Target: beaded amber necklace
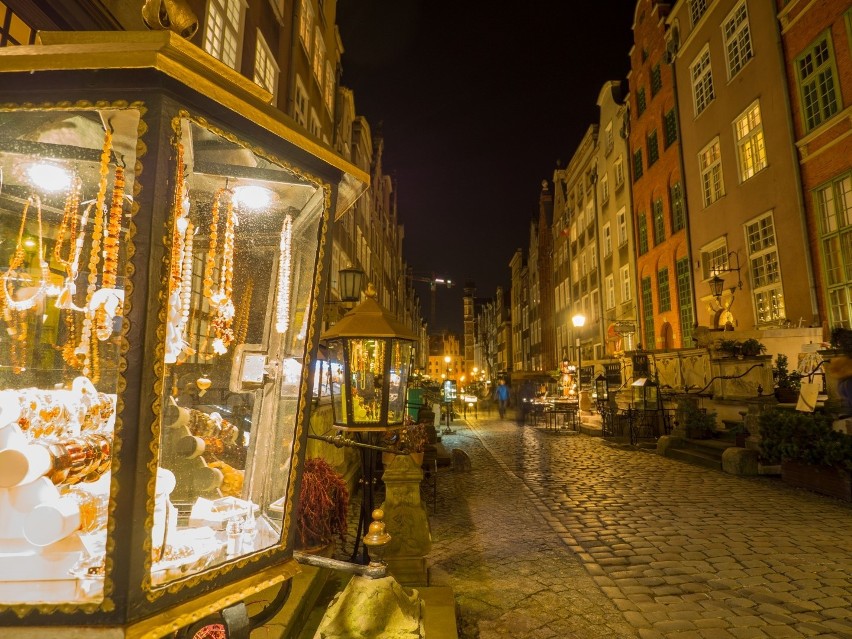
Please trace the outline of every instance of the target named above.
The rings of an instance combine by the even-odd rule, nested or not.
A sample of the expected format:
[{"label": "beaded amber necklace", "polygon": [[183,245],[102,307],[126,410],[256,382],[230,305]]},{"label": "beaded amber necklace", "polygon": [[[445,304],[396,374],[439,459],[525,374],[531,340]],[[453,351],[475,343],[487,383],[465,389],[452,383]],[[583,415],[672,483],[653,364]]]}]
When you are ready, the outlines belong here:
[{"label": "beaded amber necklace", "polygon": [[[49,278],[48,262],[44,259],[41,200],[35,195],[28,198],[24,206],[16,246],[8,267],[2,278],[6,308],[15,311],[26,311],[35,307],[36,303],[44,297],[47,289]],[[23,265],[25,256],[23,244],[23,235],[26,225],[29,207],[35,201],[37,212],[38,244],[38,257],[41,271],[39,283],[35,292],[25,299],[15,299],[12,294],[12,286],[9,280],[18,279],[19,275],[18,269]]]}]

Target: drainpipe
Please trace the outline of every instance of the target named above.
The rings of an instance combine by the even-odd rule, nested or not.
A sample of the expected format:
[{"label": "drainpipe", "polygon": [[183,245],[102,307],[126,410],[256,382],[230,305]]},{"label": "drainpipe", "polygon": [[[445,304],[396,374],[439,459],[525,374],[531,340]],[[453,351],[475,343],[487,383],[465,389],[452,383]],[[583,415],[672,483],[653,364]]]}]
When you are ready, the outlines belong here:
[{"label": "drainpipe", "polygon": [[[817,299],[816,283],[813,268],[812,255],[801,176],[801,169],[798,156],[798,149],[795,143],[796,137],[791,105],[791,98],[785,72],[782,84],[785,97],[787,98],[784,105],[786,118],[791,141],[790,149],[793,162],[793,171],[796,188],[797,203],[799,210],[799,220],[804,238],[805,266],[808,282],[812,312],[812,322],[822,325],[823,321],[819,313],[819,307]],[[781,68],[786,71],[786,62],[784,57],[783,46],[779,22],[775,19],[775,38],[776,50]]]}]

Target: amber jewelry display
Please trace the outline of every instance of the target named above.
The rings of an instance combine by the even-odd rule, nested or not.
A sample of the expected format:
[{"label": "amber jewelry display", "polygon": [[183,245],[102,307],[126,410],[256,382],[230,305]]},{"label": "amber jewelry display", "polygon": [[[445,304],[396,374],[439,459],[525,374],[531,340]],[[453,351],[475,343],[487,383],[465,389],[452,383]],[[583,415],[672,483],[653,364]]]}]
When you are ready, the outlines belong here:
[{"label": "amber jewelry display", "polygon": [[[118,236],[120,231],[125,188],[124,168],[116,165],[115,171],[112,197],[108,215],[106,230],[103,239],[103,267],[101,283],[102,290],[115,289],[117,281],[119,242]],[[99,305],[95,311],[95,329],[98,339],[102,341],[107,339],[113,334],[113,318],[121,313],[121,303],[114,308],[108,301]]]},{"label": "amber jewelry display", "polygon": [[[10,261],[8,268],[2,277],[5,305],[6,309],[17,311],[26,311],[32,309],[45,296],[49,279],[49,269],[48,264],[44,258],[41,201],[39,197],[34,195],[27,199],[23,211],[15,250]],[[38,286],[35,292],[31,294],[27,298],[19,300],[12,295],[10,280],[18,278],[19,269],[23,266],[25,255],[23,244],[23,236],[26,225],[29,207],[34,202],[37,208],[38,248],[38,257],[41,272]]]},{"label": "amber jewelry display", "polygon": [[168,315],[166,328],[165,355],[165,363],[170,364],[175,363],[182,354],[186,345],[183,335],[189,316],[191,298],[192,258],[194,227],[189,219],[189,210],[190,206],[184,169],[184,148],[182,144],[177,144],[177,164],[175,180],[175,197],[172,212],[174,221],[172,233],[171,257],[168,298]]},{"label": "amber jewelry display", "polygon": [[280,335],[287,331],[289,324],[290,296],[290,274],[292,262],[292,216],[288,215],[284,219],[279,248],[280,252],[277,294],[276,319],[276,330]]},{"label": "amber jewelry display", "polygon": [[100,380],[100,367],[98,347],[97,342],[92,342],[92,336],[95,329],[91,309],[92,298],[97,290],[98,273],[104,229],[104,218],[109,170],[112,146],[112,132],[106,128],[99,167],[99,184],[95,204],[94,220],[91,235],[91,247],[89,258],[88,284],[86,294],[86,313],[83,323],[80,343],[75,352],[81,355],[84,359],[82,373],[96,383]]},{"label": "amber jewelry display", "polygon": [[[214,352],[218,355],[224,355],[234,338],[233,323],[235,309],[232,298],[233,269],[234,265],[235,217],[233,198],[233,192],[227,188],[222,188],[216,191],[212,208],[209,241],[203,285],[203,292],[212,312],[210,326],[214,331],[212,346]],[[227,202],[221,252],[218,249],[218,232],[221,203],[227,196]],[[218,274],[218,287],[214,292],[213,288],[217,257],[221,254],[221,261]]]},{"label": "amber jewelry display", "polygon": [[61,258],[57,249],[60,246],[58,242],[54,254],[65,268],[66,274],[63,286],[58,295],[55,303],[56,307],[62,310],[85,311],[83,307],[75,306],[74,297],[76,293],[76,281],[79,270],[79,262],[85,240],[85,228],[96,202],[91,200],[84,210],[79,225],[75,228],[73,245],[69,242],[69,256],[67,261]]},{"label": "amber jewelry display", "polygon": [[[55,260],[65,268],[67,272],[72,262],[75,251],[82,181],[76,174],[72,180],[72,184],[65,201],[63,216],[57,232],[53,253]],[[62,252],[66,242],[67,235],[67,256],[63,257]]]}]

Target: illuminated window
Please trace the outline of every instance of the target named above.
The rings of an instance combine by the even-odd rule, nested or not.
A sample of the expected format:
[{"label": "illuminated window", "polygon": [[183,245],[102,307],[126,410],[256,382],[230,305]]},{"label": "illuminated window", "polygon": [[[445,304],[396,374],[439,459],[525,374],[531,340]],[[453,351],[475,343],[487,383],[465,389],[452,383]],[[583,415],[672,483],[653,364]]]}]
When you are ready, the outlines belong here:
[{"label": "illuminated window", "polygon": [[610,274],[605,278],[605,290],[606,308],[611,309],[615,307],[616,303],[616,296],[614,275]]},{"label": "illuminated window", "polygon": [[312,48],[311,36],[313,31],[314,13],[310,0],[300,0],[299,37],[306,52],[310,56]]},{"label": "illuminated window", "polygon": [[734,128],[740,175],[740,180],[745,181],[767,166],[767,162],[762,123],[759,101],[755,101],[749,108],[734,121]]},{"label": "illuminated window", "polygon": [[604,257],[609,257],[612,253],[612,244],[611,227],[610,223],[606,223],[603,228],[603,237]]},{"label": "illuminated window", "polygon": [[241,0],[209,0],[207,7],[207,15],[203,40],[204,48],[207,52],[232,68],[237,69],[242,40],[244,8]]},{"label": "illuminated window", "polygon": [[675,265],[676,269],[676,284],[680,324],[683,337],[683,345],[686,346],[692,338],[693,329],[692,306],[692,297],[689,268],[689,260],[686,256],[677,260]]},{"label": "illuminated window", "polygon": [[10,9],[2,2],[0,2],[0,46],[32,44],[34,41],[36,32],[25,23]]},{"label": "illuminated window", "polygon": [[724,195],[724,188],[721,161],[719,138],[717,137],[708,145],[703,149],[699,155],[699,166],[701,175],[702,189],[705,208]]},{"label": "illuminated window", "polygon": [[654,315],[651,276],[641,278],[641,298],[642,304],[645,341],[646,347],[654,348],[655,342]]},{"label": "illuminated window", "polygon": [[600,183],[601,187],[601,202],[606,203],[609,199],[609,188],[608,177],[605,173],[601,179]]},{"label": "illuminated window", "polygon": [[321,89],[323,86],[323,75],[326,53],[325,43],[320,30],[319,27],[316,27],[314,37],[314,46],[312,64],[313,72]]},{"label": "illuminated window", "polygon": [[779,261],[778,256],[772,214],[768,213],[745,225],[746,245],[748,251],[752,280],[754,302],[757,324],[773,323],[786,318]]},{"label": "illuminated window", "polygon": [[850,321],[852,317],[852,174],[847,173],[816,189],[813,193],[820,234],[820,250],[824,268],[824,275],[829,303],[830,325],[852,328]]},{"label": "illuminated window", "polygon": [[255,64],[254,77],[254,82],[276,96],[279,73],[279,69],[273,55],[259,29],[257,35],[257,40]]},{"label": "illuminated window", "polygon": [[324,92],[325,104],[329,114],[333,114],[335,93],[335,88],[336,80],[332,65],[329,61],[326,61],[325,78],[325,87]]},{"label": "illuminated window", "polygon": [[722,272],[728,268],[728,252],[726,239],[722,237],[708,244],[701,248],[700,253],[703,280],[708,280],[715,275]]},{"label": "illuminated window", "polygon": [[709,48],[705,47],[690,67],[693,91],[695,114],[697,116],[713,101],[715,97],[710,59]]},{"label": "illuminated window", "polygon": [[745,0],[742,0],[729,15],[723,25],[723,29],[728,66],[729,78],[733,77],[740,71],[747,61],[753,57],[753,52]]}]

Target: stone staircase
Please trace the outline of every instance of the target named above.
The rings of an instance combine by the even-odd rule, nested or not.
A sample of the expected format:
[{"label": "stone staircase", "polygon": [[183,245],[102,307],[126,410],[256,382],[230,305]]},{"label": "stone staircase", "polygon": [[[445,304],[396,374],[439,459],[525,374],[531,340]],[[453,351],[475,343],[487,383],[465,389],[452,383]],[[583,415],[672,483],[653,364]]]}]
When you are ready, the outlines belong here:
[{"label": "stone staircase", "polygon": [[722,453],[728,448],[734,446],[734,442],[730,440],[718,439],[685,439],[682,447],[667,449],[666,456],[672,458],[709,468],[722,470]]}]

